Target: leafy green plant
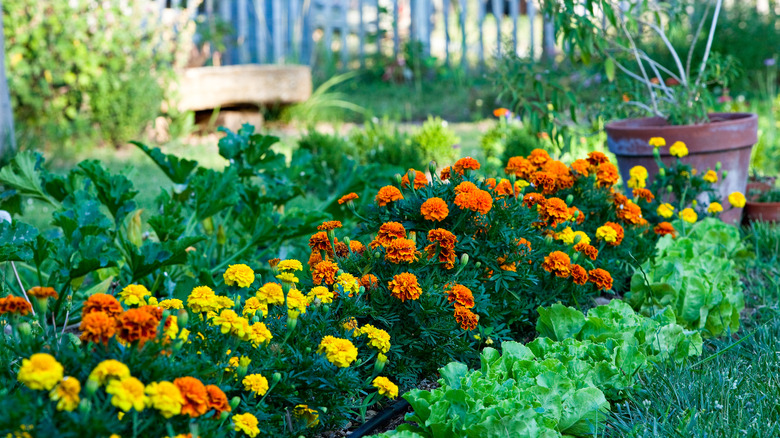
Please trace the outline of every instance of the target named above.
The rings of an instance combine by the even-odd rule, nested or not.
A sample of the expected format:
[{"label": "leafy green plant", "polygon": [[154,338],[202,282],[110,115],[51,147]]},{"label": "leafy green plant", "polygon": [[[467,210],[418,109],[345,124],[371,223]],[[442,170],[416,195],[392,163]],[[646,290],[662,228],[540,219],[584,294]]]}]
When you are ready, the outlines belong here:
[{"label": "leafy green plant", "polygon": [[375,119],[366,122],[363,128],[351,131],[349,135],[350,141],[356,145],[362,161],[367,162],[381,163],[390,166],[397,166],[403,169],[411,167],[424,167],[427,163],[420,150],[416,147],[408,134],[399,130],[398,126],[385,119]]},{"label": "leafy green plant", "polygon": [[626,294],[625,300],[644,315],[653,315],[669,306],[674,310],[679,324],[688,329],[702,330],[708,336],[719,336],[727,331],[734,332],[739,328],[739,316],[745,304],[737,264],[739,260],[749,256],[742,244],[738,228],[713,218],[707,218],[691,226],[687,234],[676,239],[669,235],[662,237],[656,245],[657,251],[654,258],[642,264],[632,278],[630,292]]},{"label": "leafy green plant", "polygon": [[456,152],[454,148],[461,140],[447,127],[447,123],[439,117],[429,117],[427,121],[423,124],[421,129],[412,136],[412,140],[416,147],[420,149],[422,158],[426,162],[432,161],[437,159],[446,162],[455,158]]}]

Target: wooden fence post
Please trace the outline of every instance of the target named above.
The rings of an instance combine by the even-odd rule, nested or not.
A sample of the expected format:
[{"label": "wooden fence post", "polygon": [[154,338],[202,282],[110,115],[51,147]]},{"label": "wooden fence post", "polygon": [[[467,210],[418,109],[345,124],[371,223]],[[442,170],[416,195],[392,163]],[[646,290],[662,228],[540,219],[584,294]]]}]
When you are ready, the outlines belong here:
[{"label": "wooden fence post", "polygon": [[14,152],[16,148],[15,132],[13,118],[13,114],[8,86],[4,61],[5,59],[5,45],[3,23],[2,4],[2,0],[0,0],[0,161]]}]

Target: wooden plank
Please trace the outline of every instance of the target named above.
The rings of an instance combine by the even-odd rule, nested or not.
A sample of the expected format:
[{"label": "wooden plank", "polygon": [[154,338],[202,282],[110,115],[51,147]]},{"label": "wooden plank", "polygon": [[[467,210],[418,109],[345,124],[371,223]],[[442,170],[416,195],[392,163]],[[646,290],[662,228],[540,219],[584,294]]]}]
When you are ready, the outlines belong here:
[{"label": "wooden plank", "polygon": [[[232,19],[231,7],[230,2],[224,1],[219,1],[219,13],[220,17],[224,22],[231,23]],[[221,64],[233,64],[232,53],[233,55],[233,47],[235,42],[232,38],[226,41],[225,48],[225,52],[221,60]]]},{"label": "wooden plank", "polygon": [[514,0],[510,2],[510,10],[509,12],[511,16],[512,22],[512,45],[513,53],[515,56],[518,52],[518,26],[519,6],[519,2],[522,0]]},{"label": "wooden plank", "polygon": [[535,4],[533,0],[529,0],[527,3],[527,15],[529,23],[529,54],[531,58],[535,58],[535,29],[536,11]]},{"label": "wooden plank", "polygon": [[273,38],[272,36],[273,52],[273,63],[283,63],[286,55],[285,52],[284,41],[285,29],[283,17],[283,5],[281,0],[273,0],[272,5],[272,30]]},{"label": "wooden plank", "polygon": [[460,21],[461,43],[461,65],[464,72],[468,72],[467,45],[467,30],[466,32],[467,25],[468,9],[466,0],[462,0],[459,2],[460,10]]},{"label": "wooden plank", "polygon": [[266,4],[266,0],[255,0],[253,2],[256,14],[256,21],[255,38],[257,55],[257,59],[260,64],[269,62],[268,55],[268,27],[266,18],[267,14]]},{"label": "wooden plank", "polygon": [[380,0],[376,0],[375,4],[376,10],[375,24],[376,28],[376,53],[377,59],[381,59],[382,49],[382,41],[383,37],[382,33],[380,29]]},{"label": "wooden plank", "polygon": [[359,25],[358,29],[359,47],[359,52],[360,64],[363,69],[365,66],[365,40],[366,34],[365,30],[364,13],[364,0],[358,0]]},{"label": "wooden plank", "polygon": [[502,48],[502,31],[501,26],[503,19],[504,10],[503,9],[503,0],[492,0],[492,11],[495,19],[496,25],[496,45],[497,47],[496,56],[499,57],[501,56]]},{"label": "wooden plank", "polygon": [[485,59],[484,54],[484,38],[483,27],[486,13],[485,9],[485,5],[482,1],[478,1],[478,23],[479,45],[479,62],[481,66],[484,66]]},{"label": "wooden plank", "polygon": [[346,1],[340,5],[342,21],[342,24],[340,30],[340,38],[341,42],[340,47],[340,54],[342,66],[342,69],[346,70],[348,67],[349,50],[347,44],[348,43],[347,39],[349,31],[348,15],[349,7],[347,3],[348,0],[344,0]]},{"label": "wooden plank", "polygon": [[445,34],[445,62],[448,67],[451,65],[450,52],[450,43],[451,39],[450,32],[450,16],[451,0],[442,0],[442,6],[443,18]]},{"label": "wooden plank", "polygon": [[399,55],[400,50],[399,21],[399,0],[393,0],[393,28],[394,56],[396,60]]},{"label": "wooden plank", "polygon": [[248,4],[247,0],[237,0],[237,38],[239,57],[239,64],[245,64],[249,63],[248,30]]},{"label": "wooden plank", "polygon": [[299,47],[297,35],[298,35],[297,28],[297,24],[300,13],[300,6],[299,0],[289,0],[289,7],[287,19],[288,32],[287,33],[287,51],[291,56],[295,56],[299,55]]},{"label": "wooden plank", "polygon": [[302,37],[301,64],[312,65],[313,63],[313,52],[312,48],[313,42],[313,31],[311,27],[311,0],[303,0],[301,32]]}]

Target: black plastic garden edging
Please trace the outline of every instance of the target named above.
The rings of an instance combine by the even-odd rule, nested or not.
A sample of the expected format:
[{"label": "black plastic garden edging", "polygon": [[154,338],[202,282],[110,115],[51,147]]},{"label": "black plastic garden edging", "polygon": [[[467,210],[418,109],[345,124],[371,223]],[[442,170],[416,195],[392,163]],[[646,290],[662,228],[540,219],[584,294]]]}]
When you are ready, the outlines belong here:
[{"label": "black plastic garden edging", "polygon": [[410,406],[408,402],[402,399],[398,402],[378,413],[372,418],[347,436],[347,438],[360,438],[370,433]]}]

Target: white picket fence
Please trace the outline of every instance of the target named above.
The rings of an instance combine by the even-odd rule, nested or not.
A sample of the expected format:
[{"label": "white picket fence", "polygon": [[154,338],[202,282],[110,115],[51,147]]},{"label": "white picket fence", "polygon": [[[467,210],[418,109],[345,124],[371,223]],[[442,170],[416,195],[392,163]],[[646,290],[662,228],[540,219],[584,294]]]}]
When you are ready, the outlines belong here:
[{"label": "white picket fence", "polygon": [[[311,65],[327,64],[346,69],[369,63],[378,55],[399,57],[408,42],[417,42],[422,55],[434,57],[450,65],[472,66],[489,64],[506,49],[522,55],[539,56],[543,50],[542,29],[544,23],[535,0],[156,0],[160,8],[183,9],[197,4],[198,14],[207,22],[223,21],[231,24],[234,31],[226,42],[228,49],[222,59],[227,64],[264,63],[297,63]],[[548,48],[554,45],[554,41],[547,41]]]}]

